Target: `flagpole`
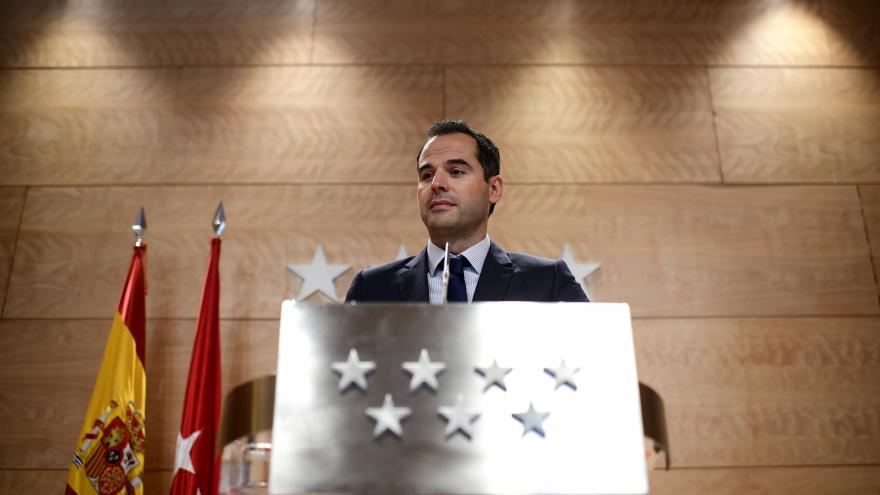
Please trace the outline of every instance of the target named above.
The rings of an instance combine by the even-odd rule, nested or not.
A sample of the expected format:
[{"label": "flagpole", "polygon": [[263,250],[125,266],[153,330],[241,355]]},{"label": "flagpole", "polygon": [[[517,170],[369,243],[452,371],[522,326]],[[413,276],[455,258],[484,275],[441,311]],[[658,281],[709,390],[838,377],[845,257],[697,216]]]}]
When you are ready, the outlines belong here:
[{"label": "flagpole", "polygon": [[131,228],[132,228],[135,238],[134,247],[141,247],[143,243],[143,236],[147,228],[147,224],[146,220],[144,207],[141,207],[137,215],[134,223]]}]

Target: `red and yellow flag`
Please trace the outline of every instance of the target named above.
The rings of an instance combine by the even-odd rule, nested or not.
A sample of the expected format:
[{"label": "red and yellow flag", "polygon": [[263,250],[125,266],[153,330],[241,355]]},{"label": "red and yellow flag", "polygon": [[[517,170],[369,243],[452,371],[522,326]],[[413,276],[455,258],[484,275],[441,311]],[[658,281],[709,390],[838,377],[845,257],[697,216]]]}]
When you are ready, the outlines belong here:
[{"label": "red and yellow flag", "polygon": [[142,474],[144,469],[145,416],[146,394],[145,355],[145,299],[146,291],[144,267],[145,245],[136,246],[118,308],[111,327],[93,392],[80,433],[69,471],[65,493],[81,495],[131,493],[143,494]]}]

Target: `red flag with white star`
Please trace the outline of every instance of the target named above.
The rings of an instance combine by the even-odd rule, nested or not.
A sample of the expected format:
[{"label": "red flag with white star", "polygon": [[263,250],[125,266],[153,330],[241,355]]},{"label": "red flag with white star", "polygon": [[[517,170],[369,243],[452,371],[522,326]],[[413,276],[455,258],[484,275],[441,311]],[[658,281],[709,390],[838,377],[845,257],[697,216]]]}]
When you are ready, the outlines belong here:
[{"label": "red flag with white star", "polygon": [[219,271],[220,239],[215,237],[212,241],[211,257],[205,283],[191,361],[179,434],[177,442],[174,470],[170,493],[174,495],[215,495],[218,491],[220,468],[220,456],[215,447],[219,423],[221,400],[219,310]]}]

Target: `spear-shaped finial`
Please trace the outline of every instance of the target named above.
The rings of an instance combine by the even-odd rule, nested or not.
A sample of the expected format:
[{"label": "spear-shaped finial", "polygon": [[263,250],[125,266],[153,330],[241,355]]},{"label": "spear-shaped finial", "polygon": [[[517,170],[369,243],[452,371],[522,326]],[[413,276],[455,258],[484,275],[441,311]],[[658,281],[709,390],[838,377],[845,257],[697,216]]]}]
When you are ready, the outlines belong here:
[{"label": "spear-shaped finial", "polygon": [[147,228],[147,224],[145,215],[145,211],[143,207],[141,207],[139,212],[132,227],[134,233],[135,239],[135,246],[138,247],[143,244],[143,235]]},{"label": "spear-shaped finial", "polygon": [[219,238],[226,226],[226,222],[223,201],[221,200],[216,209],[213,217],[212,224],[215,236]]}]

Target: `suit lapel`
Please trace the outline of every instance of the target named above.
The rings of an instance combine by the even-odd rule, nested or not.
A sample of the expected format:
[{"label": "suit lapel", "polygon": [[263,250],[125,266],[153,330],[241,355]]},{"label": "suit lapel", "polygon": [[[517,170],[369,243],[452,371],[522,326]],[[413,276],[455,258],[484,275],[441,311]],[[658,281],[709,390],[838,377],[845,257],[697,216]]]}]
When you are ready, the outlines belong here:
[{"label": "suit lapel", "polygon": [[513,265],[505,251],[503,250],[493,241],[487,254],[477,285],[474,295],[473,301],[496,301],[503,300],[505,295],[514,271]]},{"label": "suit lapel", "polygon": [[425,248],[421,253],[414,258],[397,272],[396,277],[400,293],[400,300],[406,302],[406,301],[417,302],[428,302],[427,267],[427,253]]}]

